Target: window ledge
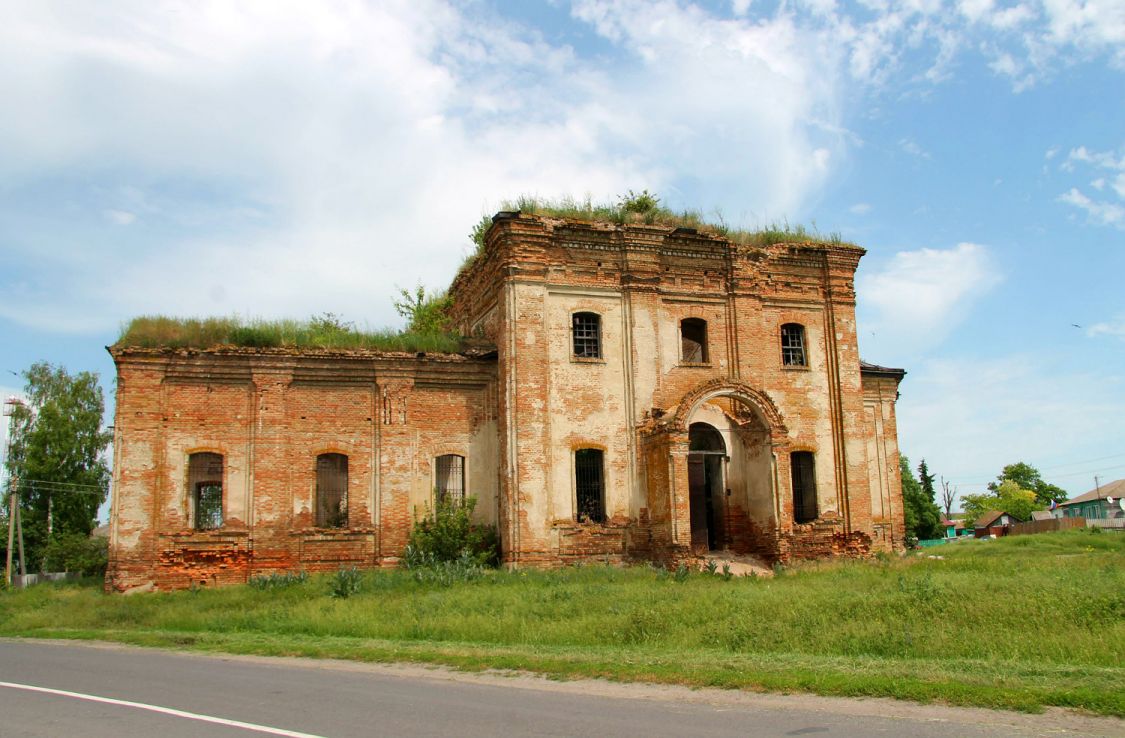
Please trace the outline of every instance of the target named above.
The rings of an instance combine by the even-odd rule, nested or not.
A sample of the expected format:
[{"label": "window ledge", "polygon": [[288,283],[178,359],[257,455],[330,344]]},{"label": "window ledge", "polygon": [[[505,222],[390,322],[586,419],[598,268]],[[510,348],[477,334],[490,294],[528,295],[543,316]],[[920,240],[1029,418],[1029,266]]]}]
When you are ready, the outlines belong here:
[{"label": "window ledge", "polygon": [[677,366],[681,368],[712,368],[713,364],[710,362],[685,362],[681,361]]},{"label": "window ledge", "polygon": [[812,371],[811,367],[807,365],[782,365],[782,369],[785,371],[792,371],[807,372]]},{"label": "window ledge", "polygon": [[587,357],[580,357],[572,355],[571,360],[572,363],[585,364],[606,364],[607,362],[605,358],[597,357],[599,358]]}]

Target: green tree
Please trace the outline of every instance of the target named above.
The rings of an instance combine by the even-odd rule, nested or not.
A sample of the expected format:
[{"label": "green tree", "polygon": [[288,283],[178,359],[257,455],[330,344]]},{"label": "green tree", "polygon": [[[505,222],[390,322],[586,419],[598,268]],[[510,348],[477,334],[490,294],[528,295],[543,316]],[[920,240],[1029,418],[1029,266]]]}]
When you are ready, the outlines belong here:
[{"label": "green tree", "polygon": [[423,285],[419,284],[412,291],[399,287],[399,297],[392,302],[399,315],[407,319],[409,332],[426,335],[448,333],[451,329],[449,311],[453,301],[445,292],[429,293]]},{"label": "green tree", "polygon": [[962,496],[962,507],[966,515],[966,524],[970,525],[986,513],[995,510],[1002,511],[1021,521],[1029,520],[1033,511],[1043,509],[1047,506],[1040,501],[1034,491],[1022,488],[1012,480],[1003,480],[992,493]]},{"label": "green tree", "polygon": [[1062,488],[1044,481],[1036,468],[1024,462],[1019,462],[1005,466],[996,481],[988,484],[988,489],[995,494],[1006,480],[1015,483],[1019,488],[1033,491],[1038,501],[1044,505],[1049,505],[1052,501],[1059,502],[1066,500],[1068,495]]},{"label": "green tree", "polygon": [[42,565],[49,539],[69,534],[88,536],[95,526],[98,507],[105,501],[108,492],[109,470],[102,456],[112,437],[102,427],[104,397],[96,373],[84,372],[72,375],[62,368],[40,361],[24,372],[27,405],[14,407],[11,446],[7,470],[19,478],[20,510],[23,523],[29,569]]},{"label": "green tree", "polygon": [[[924,461],[918,467],[923,479],[922,483],[913,475],[907,456],[900,456],[900,467],[902,482],[904,514],[907,538],[928,539],[940,537],[942,533],[940,512],[933,500],[933,475],[930,475]],[[926,490],[927,484],[929,489],[928,496]]]}]

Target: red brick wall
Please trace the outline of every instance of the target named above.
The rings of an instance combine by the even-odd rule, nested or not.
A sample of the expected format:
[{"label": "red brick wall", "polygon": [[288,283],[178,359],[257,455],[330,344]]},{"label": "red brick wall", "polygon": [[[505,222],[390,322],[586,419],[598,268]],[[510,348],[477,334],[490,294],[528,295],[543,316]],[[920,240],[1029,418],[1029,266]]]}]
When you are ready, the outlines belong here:
[{"label": "red brick wall", "polygon": [[[400,556],[414,522],[432,502],[432,457],[455,452],[470,458],[467,493],[478,498],[478,520],[494,521],[497,504],[493,470],[496,464],[495,413],[488,408],[495,395],[495,361],[443,355],[422,358],[359,352],[331,355],[241,350],[198,352],[122,349],[113,351],[118,370],[114,501],[112,506],[111,561],[106,586],[119,590],[151,584],[161,588],[241,582],[256,574],[300,570],[334,570],[342,566],[371,567],[392,564]],[[190,492],[187,488],[188,455],[200,451],[223,454],[223,526],[217,530],[199,531],[192,529]],[[315,528],[316,457],[322,453],[342,453],[348,456],[348,520],[345,529]]]}]

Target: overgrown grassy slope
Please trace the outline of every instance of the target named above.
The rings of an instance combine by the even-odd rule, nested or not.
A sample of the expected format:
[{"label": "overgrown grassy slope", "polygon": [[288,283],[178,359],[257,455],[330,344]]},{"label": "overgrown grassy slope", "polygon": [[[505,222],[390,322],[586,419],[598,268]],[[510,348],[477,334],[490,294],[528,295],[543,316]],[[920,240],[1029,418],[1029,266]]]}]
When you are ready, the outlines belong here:
[{"label": "overgrown grassy slope", "polygon": [[443,586],[417,581],[409,571],[368,573],[359,594],[343,600],[329,597],[330,577],[316,577],[284,589],[261,591],[247,587],[126,597],[105,595],[91,587],[46,586],[0,596],[0,635],[89,638],[245,653],[305,655],[368,660],[433,662],[464,668],[521,668],[561,677],[585,676],[756,689],[801,690],[840,695],[875,695],[1032,710],[1048,705],[1075,706],[1104,714],[1125,714],[1125,536],[1085,530],[943,546],[926,553],[945,558],[895,557],[866,562],[830,562],[797,567],[773,579],[734,578],[698,573],[683,579],[647,568],[587,567],[548,572],[495,572],[479,580]]}]

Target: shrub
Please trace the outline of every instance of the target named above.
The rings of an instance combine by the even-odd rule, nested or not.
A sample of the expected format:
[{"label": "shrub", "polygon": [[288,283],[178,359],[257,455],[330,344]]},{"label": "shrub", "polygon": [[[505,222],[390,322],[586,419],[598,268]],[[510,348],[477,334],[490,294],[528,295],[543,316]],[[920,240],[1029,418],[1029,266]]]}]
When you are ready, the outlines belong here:
[{"label": "shrub", "polygon": [[364,575],[355,566],[348,569],[341,568],[337,571],[331,582],[331,596],[335,598],[344,599],[349,597],[353,594],[359,593]]},{"label": "shrub", "polygon": [[455,562],[467,558],[478,566],[496,566],[499,561],[499,540],[494,526],[473,524],[470,518],[476,504],[476,499],[471,497],[461,502],[440,499],[434,509],[427,516],[417,523],[411,533],[409,543],[403,563],[408,568],[428,567],[443,562]]},{"label": "shrub", "polygon": [[78,572],[85,576],[104,576],[108,561],[108,539],[100,537],[91,537],[78,533],[64,533],[52,537],[47,544],[44,552],[49,568],[58,571]]}]

